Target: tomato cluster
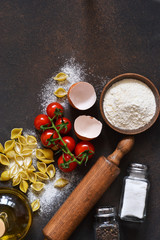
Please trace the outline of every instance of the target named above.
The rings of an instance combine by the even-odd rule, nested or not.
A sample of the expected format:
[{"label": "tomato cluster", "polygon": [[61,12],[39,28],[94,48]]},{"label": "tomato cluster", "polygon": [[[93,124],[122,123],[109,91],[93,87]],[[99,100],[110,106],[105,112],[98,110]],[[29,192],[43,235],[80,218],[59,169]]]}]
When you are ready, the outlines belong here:
[{"label": "tomato cluster", "polygon": [[[65,135],[69,133],[71,130],[72,126],[71,122],[68,118],[64,117],[63,118],[63,114],[64,110],[62,105],[56,102],[53,102],[48,105],[46,110],[47,114],[40,114],[36,117],[34,121],[34,125],[37,130],[42,132],[41,137],[41,141],[42,143],[45,147],[54,149],[58,147],[63,153],[58,159],[58,166],[62,171],[66,172],[70,172],[74,170],[77,166],[79,164],[80,166],[83,162],[87,162],[93,155],[95,151],[94,147],[92,143],[85,141],[83,141],[79,142],[76,146],[76,143],[74,139],[70,136],[63,136],[63,137],[60,135]],[[72,153],[74,150],[74,154]]]}]

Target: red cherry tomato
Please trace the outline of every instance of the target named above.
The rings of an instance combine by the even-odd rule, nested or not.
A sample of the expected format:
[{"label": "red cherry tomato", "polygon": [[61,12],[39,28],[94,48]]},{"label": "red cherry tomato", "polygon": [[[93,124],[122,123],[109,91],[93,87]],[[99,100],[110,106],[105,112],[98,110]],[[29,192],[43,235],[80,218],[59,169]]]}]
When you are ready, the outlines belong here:
[{"label": "red cherry tomato", "polygon": [[56,119],[61,116],[62,116],[63,112],[63,107],[60,103],[56,102],[53,102],[48,105],[46,110],[47,114],[50,118],[56,117]]},{"label": "red cherry tomato", "polygon": [[68,162],[71,158],[71,156],[67,154],[64,154],[60,156],[58,160],[58,165],[59,169],[63,171],[64,172],[70,172],[74,170],[77,166],[77,163],[75,162],[73,162],[69,164],[69,168],[64,168],[60,165],[63,163],[64,163],[63,156],[66,162]]},{"label": "red cherry tomato", "polygon": [[[68,149],[72,152],[75,148],[76,143],[74,139],[73,138],[69,136],[66,136],[62,138],[63,140],[67,145]],[[62,141],[61,140],[59,144],[62,146],[64,145]]]},{"label": "red cherry tomato", "polygon": [[47,115],[43,114],[39,114],[34,120],[34,125],[37,130],[41,130],[41,128],[39,128],[43,125],[46,125],[47,127],[51,126],[51,123]]},{"label": "red cherry tomato", "polygon": [[60,134],[68,134],[70,131],[72,127],[71,121],[67,118],[65,117],[61,117],[63,118],[59,118],[55,123],[55,125],[57,128],[59,130],[61,126],[65,127],[60,130]]},{"label": "red cherry tomato", "polygon": [[95,149],[92,143],[87,141],[82,141],[78,143],[75,148],[75,155],[78,156],[79,159],[83,159],[85,161],[92,158],[93,154],[94,156]]},{"label": "red cherry tomato", "polygon": [[54,144],[58,144],[59,140],[57,140],[53,143],[50,143],[50,145],[48,139],[50,139],[52,135],[53,140],[54,139],[58,138],[58,135],[56,131],[52,129],[47,129],[49,130],[45,130],[42,134],[41,137],[41,141],[44,146],[51,148],[54,146],[56,145]]}]

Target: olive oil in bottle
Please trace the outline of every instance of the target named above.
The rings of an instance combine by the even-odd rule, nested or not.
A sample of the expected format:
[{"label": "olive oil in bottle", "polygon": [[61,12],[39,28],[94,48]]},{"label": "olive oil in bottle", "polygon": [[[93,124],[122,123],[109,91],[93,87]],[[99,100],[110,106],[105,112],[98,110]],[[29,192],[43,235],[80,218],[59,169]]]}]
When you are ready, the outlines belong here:
[{"label": "olive oil in bottle", "polygon": [[27,233],[31,225],[32,221],[32,211],[29,203],[27,198],[20,191],[10,188],[0,188],[0,239],[3,240],[19,240],[24,238],[24,237]]}]

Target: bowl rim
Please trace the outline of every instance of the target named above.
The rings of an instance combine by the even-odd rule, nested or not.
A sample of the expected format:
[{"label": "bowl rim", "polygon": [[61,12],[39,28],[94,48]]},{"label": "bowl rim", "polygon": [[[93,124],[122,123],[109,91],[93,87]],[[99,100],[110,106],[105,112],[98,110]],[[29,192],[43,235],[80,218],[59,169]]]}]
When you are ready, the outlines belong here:
[{"label": "bowl rim", "polygon": [[[135,73],[126,73],[118,75],[110,80],[104,87],[101,94],[100,99],[100,111],[104,121],[114,130],[122,134],[131,135],[133,135],[141,133],[145,131],[151,127],[156,121],[159,115],[160,111],[160,96],[158,91],[152,81],[145,77],[139,74]],[[146,84],[152,91],[155,97],[156,105],[156,110],[155,114],[149,123],[148,123],[144,126],[137,129],[133,130],[120,129],[111,124],[108,120],[104,113],[103,108],[103,101],[105,94],[110,87],[115,83],[124,79],[128,79],[130,78],[141,81],[142,82]]]}]

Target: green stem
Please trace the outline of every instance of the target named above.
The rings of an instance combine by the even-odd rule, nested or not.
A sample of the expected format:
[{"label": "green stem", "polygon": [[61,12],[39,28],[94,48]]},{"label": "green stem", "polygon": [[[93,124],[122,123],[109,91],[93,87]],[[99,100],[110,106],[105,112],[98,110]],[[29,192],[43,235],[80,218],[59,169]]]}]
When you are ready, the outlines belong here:
[{"label": "green stem", "polygon": [[[77,164],[81,165],[82,163],[82,162],[77,160],[72,152],[68,149],[67,145],[63,140],[60,134],[60,129],[58,130],[55,125],[53,121],[53,119],[49,118],[49,119],[51,122],[52,126],[50,127],[49,128],[53,128],[56,132],[58,135],[59,139],[63,144],[66,151],[65,152],[62,147],[62,150],[63,152],[69,155],[70,155],[72,160],[69,160],[67,163],[68,166],[71,162],[77,162]],[[48,127],[46,128],[47,129],[48,129]]]}]

